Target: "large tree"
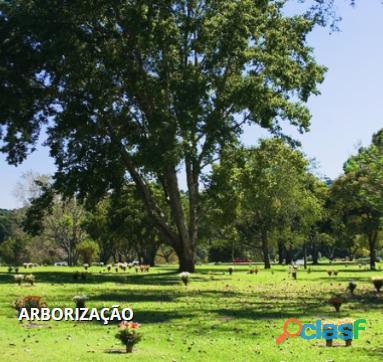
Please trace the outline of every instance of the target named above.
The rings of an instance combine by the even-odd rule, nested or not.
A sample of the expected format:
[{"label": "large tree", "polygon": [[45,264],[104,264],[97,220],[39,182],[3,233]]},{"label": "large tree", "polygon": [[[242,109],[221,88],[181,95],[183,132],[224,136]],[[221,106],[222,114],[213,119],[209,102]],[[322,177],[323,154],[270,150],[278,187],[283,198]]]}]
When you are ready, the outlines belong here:
[{"label": "large tree", "polygon": [[368,147],[362,147],[355,156],[350,157],[344,165],[344,174],[335,181],[332,187],[332,195],[334,199],[334,203],[333,207],[342,217],[347,226],[348,230],[355,235],[360,234],[366,237],[370,254],[370,265],[371,269],[375,269],[376,255],[376,250],[379,239],[379,233],[383,227],[383,130],[381,130],[373,135],[372,144]]},{"label": "large tree", "polygon": [[[275,133],[281,133],[281,121],[287,121],[303,131],[308,129],[310,116],[304,104],[311,94],[317,94],[317,83],[323,80],[324,67],[317,66],[306,38],[319,18],[307,14],[287,17],[283,1],[260,0],[220,1],[123,0],[105,1],[12,0],[0,3],[0,102],[1,150],[6,153],[11,164],[19,164],[35,146],[42,127],[47,126],[48,137],[46,141],[56,162],[55,186],[69,194],[77,192],[81,196],[103,196],[107,190],[121,186],[129,178],[135,182],[152,220],[162,235],[174,248],[179,258],[181,270],[193,271],[200,210],[199,199],[199,182],[205,166],[210,164],[221,146],[237,138],[245,122],[257,124]],[[147,184],[152,177],[162,184],[166,200],[171,210],[172,222],[168,223]],[[188,207],[182,202],[179,178],[181,166],[186,172]]]}]

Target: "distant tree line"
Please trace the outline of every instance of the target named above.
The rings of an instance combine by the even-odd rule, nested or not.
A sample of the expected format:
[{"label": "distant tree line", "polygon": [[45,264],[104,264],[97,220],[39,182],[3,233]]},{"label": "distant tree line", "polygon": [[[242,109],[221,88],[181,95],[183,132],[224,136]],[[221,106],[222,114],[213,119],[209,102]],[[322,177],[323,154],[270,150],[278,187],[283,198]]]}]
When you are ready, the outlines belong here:
[{"label": "distant tree line", "polygon": [[[257,261],[262,260],[266,268],[270,268],[272,263],[289,264],[301,258],[305,266],[309,263],[318,264],[320,255],[330,259],[368,257],[371,269],[375,269],[381,249],[383,214],[383,129],[373,136],[372,145],[362,148],[345,162],[343,174],[334,181],[322,180],[315,175],[309,162],[299,150],[280,138],[262,139],[256,147],[245,147],[239,143],[222,148],[219,160],[205,177],[200,201],[203,215],[200,225],[199,241],[195,256],[197,262],[231,262],[236,259]],[[2,238],[0,245],[0,255],[5,263],[16,264],[29,260],[50,263],[61,258],[67,260],[70,265],[100,261],[105,263],[138,260],[146,264],[154,265],[157,254],[165,261],[177,260],[172,244],[159,233],[146,209],[135,184],[131,183],[118,190],[111,192],[99,202],[89,198],[83,202],[57,193],[46,176],[43,183],[40,178],[35,181],[41,191],[28,198],[28,207],[13,211],[1,210],[0,227]],[[164,198],[161,186],[153,182],[149,186],[159,205]],[[167,213],[162,216],[171,223],[171,210],[166,204],[161,207]],[[187,210],[189,206],[187,194],[182,192],[183,207]]]}]

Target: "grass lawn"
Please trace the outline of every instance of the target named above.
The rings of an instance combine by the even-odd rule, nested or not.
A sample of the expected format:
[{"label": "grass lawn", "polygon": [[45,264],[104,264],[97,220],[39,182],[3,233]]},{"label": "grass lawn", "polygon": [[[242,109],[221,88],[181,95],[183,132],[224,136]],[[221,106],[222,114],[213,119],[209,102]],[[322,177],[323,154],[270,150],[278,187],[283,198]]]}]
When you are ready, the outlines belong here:
[{"label": "grass lawn", "polygon": [[[92,275],[88,280],[82,282],[73,280],[73,272],[84,268],[52,267],[42,267],[25,270],[21,268],[20,273],[33,273],[36,278],[35,286],[17,285],[5,267],[0,268],[0,361],[117,361],[122,360],[155,362],[160,361],[295,361],[335,361],[383,361],[383,293],[377,294],[370,280],[374,276],[382,276],[383,272],[369,272],[355,265],[312,266],[311,274],[299,269],[297,280],[291,280],[286,267],[274,266],[272,270],[262,270],[256,275],[247,274],[248,266],[235,267],[233,276],[228,275],[228,266],[215,266],[205,265],[197,267],[197,273],[193,274],[188,287],[182,285],[175,267],[155,267],[148,273],[136,273],[133,269],[126,272],[100,272],[103,268],[95,267],[89,268]],[[143,338],[132,354],[106,353],[108,349],[124,349],[115,336],[117,324],[104,325],[99,322],[80,322],[60,321],[38,322],[38,327],[31,328],[27,322],[19,323],[12,305],[17,297],[29,295],[43,296],[50,307],[73,307],[73,295],[84,294],[89,296],[87,307],[110,307],[116,304],[131,307],[135,313],[135,321],[141,323]],[[309,323],[321,318],[339,318],[348,317],[367,320],[366,331],[361,331],[359,339],[349,348],[341,347],[325,348],[325,340],[307,340],[292,337],[279,346],[274,341],[281,332],[284,321],[291,317],[299,318],[303,322]],[[328,303],[329,296],[342,293],[348,298],[338,314]],[[358,284],[352,298],[345,290],[351,278]],[[339,271],[337,276],[328,277],[327,269],[335,269]]]}]

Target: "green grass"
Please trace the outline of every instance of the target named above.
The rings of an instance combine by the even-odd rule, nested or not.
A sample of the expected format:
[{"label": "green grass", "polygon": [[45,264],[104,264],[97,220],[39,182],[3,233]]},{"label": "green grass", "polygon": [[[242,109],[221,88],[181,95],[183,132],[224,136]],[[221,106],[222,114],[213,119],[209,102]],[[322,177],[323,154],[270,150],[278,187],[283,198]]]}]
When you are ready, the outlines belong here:
[{"label": "green grass", "polygon": [[[73,281],[74,270],[83,271],[83,268],[41,267],[30,270],[20,269],[21,273],[33,273],[36,278],[35,286],[17,285],[4,267],[0,268],[0,360],[9,361],[119,361],[125,359],[132,361],[282,361],[359,361],[381,361],[383,357],[383,296],[376,293],[370,280],[372,276],[382,275],[382,272],[369,272],[354,265],[320,266],[311,267],[311,273],[300,270],[296,281],[289,277],[286,267],[274,266],[272,271],[261,269],[258,275],[247,275],[248,266],[235,267],[233,276],[228,275],[227,266],[198,266],[188,287],[183,286],[174,267],[158,267],[145,274],[137,273],[133,270],[126,272],[99,273],[103,268],[91,267],[92,277],[84,282]],[[60,321],[38,322],[40,328],[28,328],[28,322],[20,323],[11,304],[18,296],[37,295],[44,297],[50,307],[73,307],[72,297],[79,294],[89,295],[88,307],[110,307],[116,304],[131,307],[135,313],[135,321],[142,324],[143,339],[131,355],[106,353],[107,349],[124,349],[114,337],[118,325],[114,324],[106,326],[98,322],[76,322]],[[290,317],[296,317],[307,323],[320,318],[340,318],[347,317],[367,319],[366,331],[361,331],[359,340],[355,340],[350,348],[340,347],[326,348],[324,340],[309,341],[298,338],[290,338],[278,347],[274,340],[282,331],[283,322]],[[348,296],[338,315],[327,302],[332,294],[343,294]],[[350,297],[345,291],[350,278],[356,281],[357,287],[354,297]],[[329,277],[325,271],[331,268],[340,271],[336,277]]]}]

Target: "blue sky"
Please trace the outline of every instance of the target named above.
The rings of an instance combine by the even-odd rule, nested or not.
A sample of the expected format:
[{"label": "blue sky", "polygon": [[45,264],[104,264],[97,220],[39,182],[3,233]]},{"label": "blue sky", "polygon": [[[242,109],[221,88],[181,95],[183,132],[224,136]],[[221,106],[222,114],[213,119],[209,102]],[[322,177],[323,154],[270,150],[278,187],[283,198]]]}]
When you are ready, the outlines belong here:
[{"label": "blue sky", "polygon": [[[383,25],[383,7],[378,0],[360,1],[354,9],[348,6],[345,0],[338,0],[338,14],[343,18],[340,24],[340,31],[329,35],[329,30],[317,28],[308,38],[309,44],[313,47],[317,61],[329,68],[324,82],[320,87],[321,95],[310,99],[308,106],[313,116],[310,132],[303,135],[292,134],[302,142],[303,150],[309,158],[315,158],[319,166],[319,173],[334,178],[342,172],[342,164],[355,151],[358,144],[366,145],[370,142],[372,134],[383,127],[382,97],[383,75],[383,49],[382,45]],[[14,195],[15,186],[23,174],[31,169],[40,174],[52,174],[55,168],[47,148],[39,147],[20,167],[8,166],[4,156],[0,154],[0,208],[13,208],[21,206]],[[256,143],[258,138],[266,134],[257,127],[246,127],[242,140],[248,145]]]}]

